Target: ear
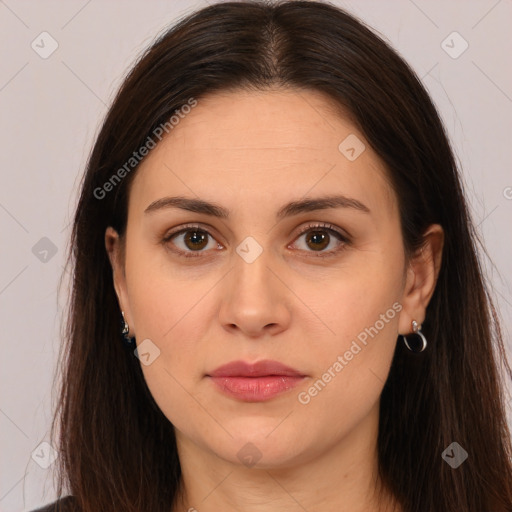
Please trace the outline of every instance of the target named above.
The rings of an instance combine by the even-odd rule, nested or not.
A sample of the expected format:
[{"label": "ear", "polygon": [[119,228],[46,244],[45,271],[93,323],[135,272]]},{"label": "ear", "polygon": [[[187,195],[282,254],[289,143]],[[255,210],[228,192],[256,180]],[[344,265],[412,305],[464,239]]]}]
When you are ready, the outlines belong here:
[{"label": "ear", "polygon": [[434,292],[441,265],[444,242],[444,232],[440,224],[431,224],[424,234],[424,244],[413,257],[408,266],[405,286],[403,291],[402,302],[403,309],[400,314],[399,325],[399,334],[410,334],[412,330],[412,321],[415,320],[420,326],[424,321],[428,304]]},{"label": "ear", "polygon": [[126,283],[126,278],[124,266],[125,256],[125,247],[124,242],[115,229],[109,226],[106,230],[105,235],[105,244],[107,252],[113,271],[113,280],[115,291],[117,296],[120,309],[124,312],[124,317],[130,328],[128,336],[133,336],[134,327],[128,297]]}]

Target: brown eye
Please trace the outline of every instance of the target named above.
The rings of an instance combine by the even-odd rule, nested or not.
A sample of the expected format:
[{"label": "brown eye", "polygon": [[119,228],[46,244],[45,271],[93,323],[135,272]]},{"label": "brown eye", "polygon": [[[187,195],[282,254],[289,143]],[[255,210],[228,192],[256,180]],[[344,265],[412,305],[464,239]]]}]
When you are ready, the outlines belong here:
[{"label": "brown eye", "polygon": [[203,249],[207,246],[208,238],[209,234],[204,231],[195,230],[193,231],[187,231],[183,232],[185,235],[183,240],[186,247],[192,250],[199,250]]},{"label": "brown eye", "polygon": [[328,245],[330,240],[330,235],[326,234],[325,231],[310,231],[306,237],[306,243],[311,247],[315,250],[321,250],[325,249]]},{"label": "brown eye", "polygon": [[[304,242],[299,249],[305,251],[305,252],[316,253],[315,256],[329,256],[345,248],[345,246],[349,243],[349,239],[336,229],[330,224],[312,224],[304,227],[296,240],[300,240],[304,236]],[[335,246],[329,250],[325,250],[331,245]]]},{"label": "brown eye", "polygon": [[[166,236],[162,241],[169,246],[172,251],[177,253],[181,256],[188,257],[195,257],[200,256],[208,250],[219,246],[219,243],[215,244],[213,236],[207,231],[197,226],[189,226],[181,229]],[[211,244],[209,247],[210,241],[211,238]]]}]

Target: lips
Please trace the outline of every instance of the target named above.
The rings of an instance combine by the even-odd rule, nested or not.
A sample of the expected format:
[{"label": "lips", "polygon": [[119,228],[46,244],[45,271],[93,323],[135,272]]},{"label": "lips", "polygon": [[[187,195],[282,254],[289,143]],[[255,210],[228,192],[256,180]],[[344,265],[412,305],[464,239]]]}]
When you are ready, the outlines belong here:
[{"label": "lips", "polygon": [[298,371],[288,366],[282,364],[276,361],[268,360],[265,360],[254,363],[249,363],[242,361],[234,361],[219,367],[208,375],[212,377],[254,377],[275,376],[304,377],[305,375]]},{"label": "lips", "polygon": [[265,360],[254,363],[249,363],[242,361],[234,361],[218,368],[207,376],[223,394],[241,401],[250,402],[261,402],[266,401],[295,387],[307,377],[297,370],[276,361]]}]

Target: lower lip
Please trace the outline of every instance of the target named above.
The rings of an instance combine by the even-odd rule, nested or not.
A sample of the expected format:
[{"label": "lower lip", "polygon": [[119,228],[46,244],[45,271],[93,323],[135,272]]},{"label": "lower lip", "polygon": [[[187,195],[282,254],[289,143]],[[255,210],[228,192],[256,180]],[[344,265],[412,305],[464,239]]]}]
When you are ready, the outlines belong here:
[{"label": "lower lip", "polygon": [[268,400],[276,396],[293,388],[301,382],[305,377],[299,376],[264,376],[260,377],[209,377],[219,389],[227,395],[244,401],[253,402],[260,402]]}]

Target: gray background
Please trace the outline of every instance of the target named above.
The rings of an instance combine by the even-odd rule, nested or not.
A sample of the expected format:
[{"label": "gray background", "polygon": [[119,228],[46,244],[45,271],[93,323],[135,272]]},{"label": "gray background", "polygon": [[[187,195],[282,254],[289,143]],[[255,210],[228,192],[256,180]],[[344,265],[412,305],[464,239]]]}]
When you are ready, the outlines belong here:
[{"label": "gray background", "polygon": [[[67,298],[67,281],[59,294],[58,289],[80,177],[93,140],[113,95],[132,62],[160,31],[185,14],[214,1],[166,1],[28,1],[0,0],[0,134],[1,138],[0,165],[1,178],[0,197],[0,323],[2,330],[0,417],[1,438],[0,511],[26,511],[53,500],[52,466],[46,469],[35,461],[48,462],[52,450],[41,442],[49,441],[48,431],[55,400],[52,384],[60,341],[60,322]],[[512,206],[511,140],[512,126],[512,77],[510,64],[512,0],[445,1],[395,0],[381,1],[334,2],[360,17],[389,41],[416,70],[440,110],[463,170],[466,189],[476,223],[491,259],[484,262],[503,320],[504,333],[509,349],[512,326],[511,266],[512,240],[510,233]],[[52,41],[45,31],[58,43],[58,49],[44,60],[40,55],[51,50]]]}]

